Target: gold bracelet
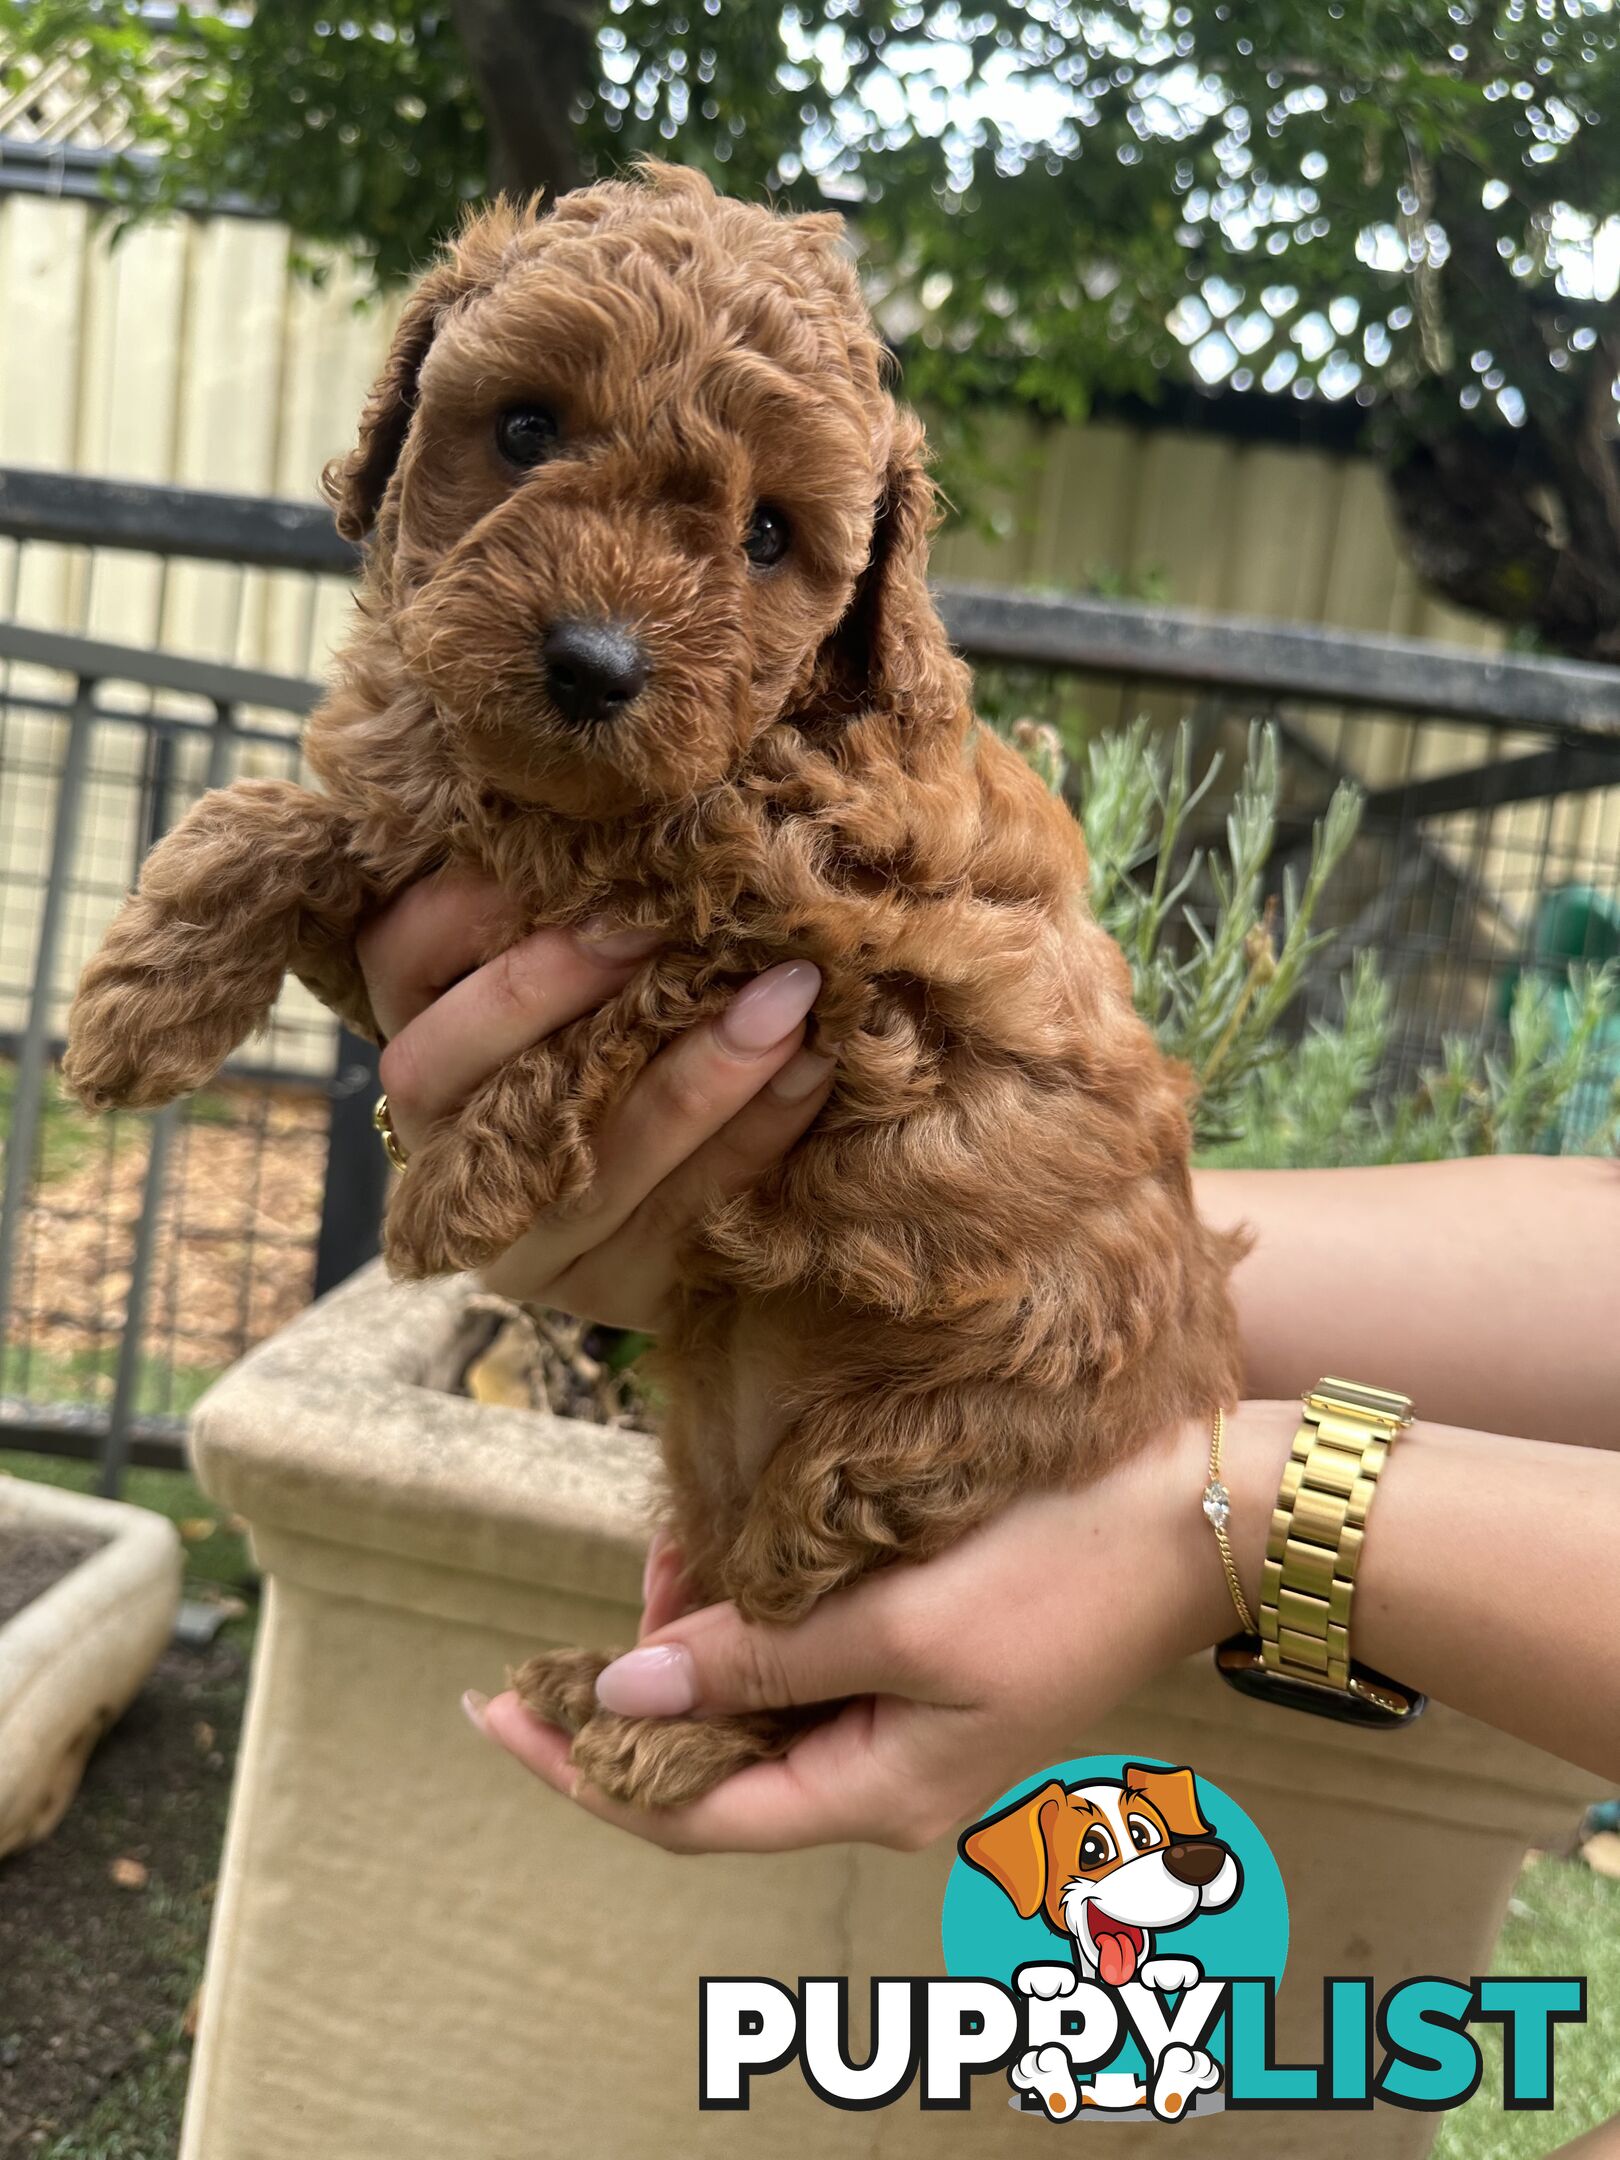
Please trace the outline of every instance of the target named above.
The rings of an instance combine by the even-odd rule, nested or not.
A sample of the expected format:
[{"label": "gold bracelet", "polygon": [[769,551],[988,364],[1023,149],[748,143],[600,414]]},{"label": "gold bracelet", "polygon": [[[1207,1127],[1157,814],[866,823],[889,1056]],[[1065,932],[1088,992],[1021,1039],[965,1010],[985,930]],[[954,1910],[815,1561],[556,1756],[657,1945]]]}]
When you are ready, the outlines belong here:
[{"label": "gold bracelet", "polygon": [[1231,1597],[1244,1633],[1252,1637],[1259,1633],[1247,1603],[1235,1563],[1227,1531],[1230,1514],[1230,1492],[1221,1477],[1221,1457],[1224,1434],[1224,1409],[1218,1406],[1214,1412],[1207,1480],[1202,1497],[1202,1511],[1213,1529]]},{"label": "gold bracelet", "polygon": [[1332,1716],[1376,1724],[1407,1724],[1426,1707],[1423,1696],[1355,1662],[1351,1654],[1351,1620],[1356,1577],[1369,1513],[1384,1466],[1399,1434],[1412,1422],[1412,1403],[1402,1395],[1327,1376],[1308,1393],[1273,1515],[1263,1568],[1257,1643],[1234,1640],[1216,1652],[1222,1676],[1245,1691]]}]

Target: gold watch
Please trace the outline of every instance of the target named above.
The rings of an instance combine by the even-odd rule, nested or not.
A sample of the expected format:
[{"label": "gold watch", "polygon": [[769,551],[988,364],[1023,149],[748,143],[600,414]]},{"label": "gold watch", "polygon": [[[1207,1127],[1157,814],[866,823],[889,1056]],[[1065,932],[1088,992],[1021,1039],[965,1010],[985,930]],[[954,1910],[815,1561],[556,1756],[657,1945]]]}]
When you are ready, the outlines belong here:
[{"label": "gold watch", "polygon": [[1369,1513],[1389,1452],[1414,1415],[1406,1396],[1329,1376],[1308,1392],[1273,1514],[1266,1548],[1258,1615],[1259,1633],[1234,1636],[1216,1652],[1217,1670],[1239,1690],[1314,1713],[1372,1725],[1407,1725],[1423,1712],[1427,1699],[1351,1659],[1351,1622],[1355,1583]]}]

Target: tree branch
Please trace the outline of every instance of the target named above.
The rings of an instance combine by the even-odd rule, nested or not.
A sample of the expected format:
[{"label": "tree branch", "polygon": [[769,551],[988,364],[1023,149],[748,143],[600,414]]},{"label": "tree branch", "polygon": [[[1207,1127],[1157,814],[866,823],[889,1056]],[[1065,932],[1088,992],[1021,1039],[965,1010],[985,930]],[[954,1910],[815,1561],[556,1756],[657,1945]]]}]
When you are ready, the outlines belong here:
[{"label": "tree branch", "polygon": [[490,140],[489,179],[491,189],[521,195],[541,188],[553,197],[577,185],[583,177],[575,145],[573,109],[578,96],[595,78],[597,10],[586,0],[451,0],[451,14],[476,82]]}]

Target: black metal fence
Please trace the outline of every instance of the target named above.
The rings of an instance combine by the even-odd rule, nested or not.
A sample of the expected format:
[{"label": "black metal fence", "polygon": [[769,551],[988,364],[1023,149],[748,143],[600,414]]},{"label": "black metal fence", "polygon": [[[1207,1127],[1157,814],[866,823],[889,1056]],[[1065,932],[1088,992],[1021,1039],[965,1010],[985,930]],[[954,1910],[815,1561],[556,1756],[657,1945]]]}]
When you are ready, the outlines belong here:
[{"label": "black metal fence", "polygon": [[[0,819],[0,1135],[5,1141],[0,1218],[0,1443],[99,1457],[110,1490],[127,1460],[177,1462],[189,1403],[220,1369],[374,1251],[385,1173],[368,1126],[376,1057],[298,990],[282,999],[271,1027],[208,1091],[156,1117],[81,1118],[53,1077],[76,974],[150,846],[205,788],[245,774],[297,774],[301,723],[314,698],[319,605],[353,565],[314,506],[238,505],[229,500],[8,472],[0,477]],[[116,580],[145,573],[144,600],[152,627],[182,636],[191,617],[246,644],[276,579],[283,642],[303,647],[297,675],[106,640],[17,618],[94,619]],[[220,564],[212,591],[180,591],[179,565]]]},{"label": "black metal fence", "polygon": [[[0,1444],[99,1455],[110,1486],[127,1460],[176,1461],[188,1404],[218,1370],[374,1249],[384,1170],[368,1125],[375,1061],[296,988],[283,999],[269,1031],[206,1092],[154,1118],[79,1119],[52,1077],[74,978],[148,847],[205,787],[244,773],[296,773],[299,735],[355,560],[317,507],[12,471],[0,473],[0,1136],[6,1139],[0,1217]],[[978,666],[987,703],[1058,724],[1071,741],[1145,709],[1159,718],[1190,717],[1202,751],[1227,746],[1232,778],[1251,719],[1272,718],[1284,744],[1284,812],[1275,867],[1300,848],[1338,778],[1354,777],[1368,793],[1361,840],[1327,901],[1339,958],[1375,945],[1396,999],[1389,1082],[1401,1086],[1438,1057],[1444,1035],[1501,1028],[1504,985],[1526,960],[1620,952],[1620,672],[1280,625],[1222,621],[1157,607],[950,586],[940,596],[953,635]],[[91,636],[104,597],[140,570],[152,647]],[[225,657],[180,649],[203,619],[231,645]],[[186,601],[184,578],[221,579],[201,614]],[[290,672],[245,665],[274,641]],[[1206,825],[1226,808],[1218,789],[1202,808]]]}]

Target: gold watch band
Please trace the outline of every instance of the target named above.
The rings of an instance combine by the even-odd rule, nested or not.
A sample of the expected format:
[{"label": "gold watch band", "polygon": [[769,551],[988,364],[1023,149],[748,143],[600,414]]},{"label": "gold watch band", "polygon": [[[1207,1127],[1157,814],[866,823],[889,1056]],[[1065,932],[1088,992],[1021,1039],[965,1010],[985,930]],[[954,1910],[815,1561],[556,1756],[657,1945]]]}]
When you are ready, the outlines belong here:
[{"label": "gold watch band", "polygon": [[1271,1521],[1260,1586],[1258,1642],[1236,1638],[1216,1655],[1222,1675],[1247,1692],[1275,1695],[1297,1707],[1382,1723],[1408,1722],[1424,1708],[1424,1698],[1353,1662],[1352,1606],[1368,1516],[1391,1447],[1412,1420],[1413,1406],[1406,1396],[1329,1376],[1308,1392]]},{"label": "gold watch band", "polygon": [[1304,1396],[1302,1414],[1273,1514],[1262,1574],[1259,1614],[1262,1654],[1267,1670],[1295,1680],[1346,1691],[1351,1682],[1350,1621],[1355,1581],[1369,1510],[1392,1444],[1413,1416],[1409,1398],[1329,1377]]}]

